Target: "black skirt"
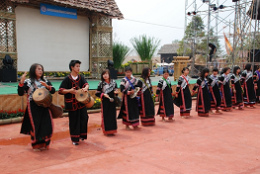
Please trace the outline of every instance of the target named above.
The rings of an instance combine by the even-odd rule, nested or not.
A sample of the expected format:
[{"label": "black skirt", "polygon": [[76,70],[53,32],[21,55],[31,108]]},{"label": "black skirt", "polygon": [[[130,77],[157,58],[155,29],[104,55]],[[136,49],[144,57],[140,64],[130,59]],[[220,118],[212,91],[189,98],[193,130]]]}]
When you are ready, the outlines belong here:
[{"label": "black skirt", "polygon": [[154,125],[155,121],[154,114],[155,116],[154,105],[154,104],[149,88],[142,93],[139,95],[141,95],[140,98],[141,104],[139,109],[141,118],[142,125],[146,126],[153,125]]},{"label": "black skirt", "polygon": [[[102,122],[101,124],[103,131],[104,134],[113,134],[117,132],[117,128],[116,111],[116,107],[115,102],[110,102],[110,100],[108,98],[102,97],[102,107],[101,105],[102,111]],[[114,96],[114,94],[109,94],[109,95],[112,99]],[[113,93],[114,93],[114,91],[110,92]]]},{"label": "black skirt", "polygon": [[164,90],[160,90],[160,95],[159,106],[158,110],[157,115],[160,115],[162,117],[172,117],[170,118],[174,117],[174,110],[173,101],[172,97],[171,90],[167,85]]},{"label": "black skirt", "polygon": [[247,105],[254,105],[256,101],[255,89],[254,88],[253,78],[249,78],[245,83],[244,88],[244,95],[243,93],[244,100],[244,104]]},{"label": "black skirt", "polygon": [[211,103],[208,101],[210,101],[210,97],[208,89],[205,87],[203,88],[199,87],[198,92],[197,98],[197,102],[196,111],[197,111],[199,116],[208,116],[209,111],[211,107]]},{"label": "black skirt", "polygon": [[51,136],[52,136],[53,131],[52,120],[52,116],[50,110],[47,108],[42,107],[37,105],[34,101],[29,101],[31,102],[28,102],[26,110],[22,124],[21,131],[22,134],[27,134],[31,135],[31,141],[33,148],[37,148],[46,147],[49,145]]},{"label": "black skirt", "polygon": [[130,98],[130,96],[125,94],[123,96],[123,100],[122,104],[118,118],[122,118],[123,120],[123,124],[127,125],[138,126],[139,124],[139,114],[138,101],[136,97],[134,98]]},{"label": "black skirt", "polygon": [[177,98],[174,99],[174,104],[179,107],[180,107],[180,112],[184,112],[188,110],[190,111],[192,107],[192,103],[191,94],[188,86],[184,89],[181,88]]}]

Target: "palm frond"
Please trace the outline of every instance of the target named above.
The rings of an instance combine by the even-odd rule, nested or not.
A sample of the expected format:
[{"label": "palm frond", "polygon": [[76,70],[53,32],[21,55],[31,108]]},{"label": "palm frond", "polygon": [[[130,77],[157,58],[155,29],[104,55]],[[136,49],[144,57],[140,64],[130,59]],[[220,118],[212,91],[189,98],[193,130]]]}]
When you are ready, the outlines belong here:
[{"label": "palm frond", "polygon": [[125,45],[121,43],[113,43],[113,56],[114,66],[116,69],[120,68],[121,65],[124,60],[130,49]]},{"label": "palm frond", "polygon": [[136,37],[132,39],[131,38],[131,42],[134,48],[140,57],[142,61],[147,60],[151,60],[151,59],[159,45],[160,41],[152,37],[148,37],[145,35],[141,35],[143,36]]}]

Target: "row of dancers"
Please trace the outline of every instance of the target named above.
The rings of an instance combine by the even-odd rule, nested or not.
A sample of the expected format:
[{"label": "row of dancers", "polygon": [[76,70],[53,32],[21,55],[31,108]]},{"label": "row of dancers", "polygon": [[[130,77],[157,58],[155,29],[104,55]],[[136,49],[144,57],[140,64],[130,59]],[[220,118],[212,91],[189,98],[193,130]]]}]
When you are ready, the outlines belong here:
[{"label": "row of dancers", "polygon": [[[189,118],[192,105],[192,95],[197,94],[197,109],[199,116],[208,116],[209,112],[214,109],[219,113],[221,109],[229,111],[232,107],[237,107],[241,109],[243,105],[252,107],[255,103],[256,99],[255,89],[259,86],[260,69],[253,75],[251,69],[251,65],[247,65],[241,76],[239,67],[234,67],[234,74],[230,75],[230,68],[224,68],[221,76],[218,76],[218,70],[214,68],[212,76],[208,76],[210,70],[204,69],[201,73],[201,75],[191,93],[189,87],[190,78],[188,75],[190,70],[186,67],[182,69],[182,74],[178,80],[178,84],[175,92],[173,92],[168,70],[164,70],[163,76],[159,81],[157,86],[156,93],[153,95],[152,85],[150,77],[151,71],[149,68],[144,68],[140,79],[136,78],[132,75],[132,70],[129,66],[125,68],[125,76],[121,81],[118,88],[116,81],[110,78],[110,73],[107,69],[102,72],[100,81],[95,95],[101,98],[101,125],[104,135],[110,136],[117,133],[117,119],[122,119],[123,125],[124,123],[129,130],[131,125],[134,129],[138,129],[140,118],[142,126],[150,126],[155,125],[155,110],[153,99],[155,95],[155,101],[159,101],[159,106],[157,114],[161,116],[164,121],[166,117],[170,121],[174,120],[174,104],[180,108],[180,115],[184,118]],[[23,74],[18,86],[18,94],[21,96],[27,93],[27,106],[21,128],[21,133],[30,135],[32,148],[36,151],[44,150],[49,148],[50,143],[53,132],[53,126],[52,114],[49,108],[38,106],[33,100],[32,96],[35,90],[39,88],[45,88],[49,90],[51,94],[55,94],[55,89],[50,82],[44,76],[44,67],[40,64],[33,64],[30,68],[29,75],[29,79],[26,79],[27,71]],[[86,92],[89,90],[89,85],[84,76],[80,75],[80,66],[81,62],[78,60],[72,60],[69,64],[70,74],[64,78],[59,88],[58,93],[64,96],[65,108],[68,112],[70,137],[73,145],[79,145],[80,140],[83,141],[87,139],[88,120],[89,118],[85,104],[78,102],[75,97],[76,92],[80,89]],[[113,99],[119,95],[119,89],[122,93],[122,102],[120,111],[117,117],[116,105]],[[137,96],[134,95],[138,86],[140,90]],[[230,90],[230,79],[232,84],[232,93]],[[260,92],[257,90],[258,97]]]}]

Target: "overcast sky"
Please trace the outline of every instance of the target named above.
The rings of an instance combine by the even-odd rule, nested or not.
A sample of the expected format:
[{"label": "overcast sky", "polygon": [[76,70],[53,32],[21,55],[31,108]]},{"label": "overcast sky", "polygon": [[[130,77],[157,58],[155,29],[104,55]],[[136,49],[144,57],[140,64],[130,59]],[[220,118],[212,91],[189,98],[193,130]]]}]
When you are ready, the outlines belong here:
[{"label": "overcast sky", "polygon": [[[185,0],[115,0],[117,4],[124,16],[125,20],[113,20],[114,40],[119,41],[131,47],[130,39],[137,36],[144,34],[154,37],[160,40],[161,45],[169,43],[176,39],[182,39],[184,34],[185,16],[184,12],[185,8]],[[138,21],[156,24],[165,26],[148,25],[150,24],[135,22],[133,21]],[[177,28],[164,27],[166,26],[177,27]]]},{"label": "overcast sky", "polygon": [[[148,36],[154,37],[160,40],[160,44],[159,49],[163,44],[168,44],[177,39],[180,40],[182,39],[184,34],[185,20],[185,0],[115,0],[119,8],[123,14],[125,19],[121,20],[113,19],[113,36],[115,41],[119,41],[127,45],[132,48],[130,41],[131,38],[145,34]],[[222,11],[220,14],[220,17],[228,21],[232,22],[234,18],[234,10],[227,10],[227,12]],[[197,0],[197,7],[199,11],[207,10],[208,5],[202,2],[202,0]],[[234,5],[231,0],[219,0],[220,6],[223,2],[226,7],[227,6]],[[227,26],[227,23],[220,23],[218,29],[223,37],[223,26]],[[207,13],[199,12],[204,20],[204,24],[207,25]],[[217,22],[214,19],[214,12],[212,12],[211,25],[213,28]],[[194,10],[194,6],[192,6],[187,10],[192,12]],[[225,33],[230,32],[228,27],[224,29]],[[220,40],[222,46],[224,46],[224,39]],[[212,3],[216,3],[216,0],[211,0]],[[190,4],[194,0],[188,0]],[[156,25],[151,25],[146,23],[158,24]],[[133,22],[135,21],[141,21],[139,22]]]}]

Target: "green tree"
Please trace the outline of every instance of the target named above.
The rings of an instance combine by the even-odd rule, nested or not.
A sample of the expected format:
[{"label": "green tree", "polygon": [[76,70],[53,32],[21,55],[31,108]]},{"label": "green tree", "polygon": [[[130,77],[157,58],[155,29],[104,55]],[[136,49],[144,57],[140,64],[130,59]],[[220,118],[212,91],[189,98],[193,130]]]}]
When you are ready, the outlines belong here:
[{"label": "green tree", "polygon": [[160,41],[152,37],[148,37],[145,35],[141,35],[143,36],[136,37],[131,39],[131,42],[134,48],[140,57],[142,61],[146,60],[150,61],[155,52],[159,45]]},{"label": "green tree", "polygon": [[[208,34],[206,34],[203,38],[202,36],[200,43],[197,45],[196,46],[197,51],[204,54],[205,56],[210,53],[206,52],[208,51],[208,45],[207,40]],[[209,34],[209,43],[210,43],[214,44],[217,48],[216,56],[220,56],[219,55],[221,52],[221,48],[220,44],[219,39],[218,37],[214,35],[214,32],[212,28],[211,27]]]},{"label": "green tree", "polygon": [[113,43],[113,56],[114,66],[116,69],[120,68],[120,67],[126,56],[130,50],[128,46],[127,48],[127,46],[123,44],[118,42],[119,43]]},{"label": "green tree", "polygon": [[[177,51],[178,54],[180,55],[191,56],[192,54],[194,38],[196,35],[196,38],[200,38],[205,36],[204,29],[205,27],[202,19],[199,15],[197,16],[193,16],[191,21],[187,26],[185,30],[184,36],[182,40],[179,43],[179,48]],[[197,45],[200,44],[200,39],[197,39]]]}]

